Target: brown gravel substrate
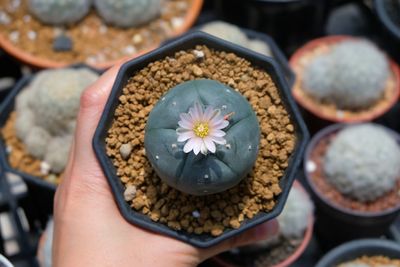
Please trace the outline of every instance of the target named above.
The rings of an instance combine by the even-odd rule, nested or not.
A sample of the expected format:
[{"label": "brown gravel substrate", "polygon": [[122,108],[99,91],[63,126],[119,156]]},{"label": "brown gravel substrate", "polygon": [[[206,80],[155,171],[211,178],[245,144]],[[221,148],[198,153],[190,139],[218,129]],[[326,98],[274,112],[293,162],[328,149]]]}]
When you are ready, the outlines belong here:
[{"label": "brown gravel substrate", "polygon": [[[0,13],[5,14],[8,19],[2,19],[0,14],[0,34],[5,36],[20,49],[38,57],[68,64],[79,62],[85,62],[92,65],[117,60],[130,55],[133,55],[143,50],[157,46],[163,41],[167,39],[175,30],[181,26],[185,16],[190,8],[193,0],[175,0],[163,1],[164,5],[161,16],[148,24],[140,27],[128,29],[124,29],[108,26],[104,23],[94,10],[81,21],[76,24],[64,28],[45,25],[38,21],[34,16],[30,15],[27,9],[26,1],[21,1],[21,5],[16,8],[12,8],[12,3],[16,0],[0,0]],[[67,36],[73,40],[73,50],[66,52],[57,52],[53,50],[53,39],[62,32]],[[10,21],[6,24],[4,20]]]},{"label": "brown gravel substrate", "polygon": [[1,130],[1,137],[3,138],[8,151],[8,160],[11,167],[20,171],[31,175],[37,177],[41,178],[46,181],[55,184],[60,184],[61,174],[53,174],[43,175],[40,166],[42,161],[38,159],[29,154],[25,146],[16,136],[14,125],[15,125],[16,113],[12,112],[9,118],[4,126]]},{"label": "brown gravel substrate", "polygon": [[[115,119],[106,139],[108,156],[112,158],[114,164],[117,169],[117,174],[126,187],[125,198],[130,204],[132,208],[147,215],[154,221],[166,224],[171,228],[197,234],[208,233],[218,237],[226,228],[238,228],[246,218],[252,218],[258,213],[271,211],[277,202],[275,198],[282,191],[278,183],[288,165],[288,161],[295,145],[294,128],[282,103],[276,87],[268,74],[261,70],[253,67],[249,62],[233,54],[211,50],[204,46],[197,46],[195,50],[177,52],[174,56],[152,63],[134,75],[125,87],[120,98],[120,103],[115,112]],[[201,78],[207,78],[217,80],[238,90],[247,98],[255,110],[260,122],[261,134],[260,151],[253,171],[237,186],[225,192],[202,197],[188,195],[171,188],[160,180],[152,169],[145,155],[144,144],[144,130],[148,114],[159,99],[170,89],[182,82]],[[119,150],[122,144],[130,144],[132,151],[126,160],[122,158]],[[204,53],[204,58],[195,58],[199,51]]]},{"label": "brown gravel substrate", "polygon": [[336,43],[330,44],[321,42],[318,47],[305,52],[302,55],[296,62],[291,64],[292,67],[296,75],[296,80],[293,89],[293,94],[297,95],[297,98],[301,99],[304,105],[314,108],[316,113],[324,117],[335,118],[343,120],[351,120],[358,119],[361,117],[367,117],[371,114],[377,113],[384,109],[393,102],[393,98],[397,97],[396,94],[398,93],[395,75],[391,67],[389,77],[385,85],[385,89],[381,98],[373,105],[365,109],[359,110],[346,110],[337,108],[335,104],[333,103],[322,102],[306,92],[303,88],[303,74],[313,60],[317,57],[329,53],[333,45],[338,44]]},{"label": "brown gravel substrate", "polygon": [[343,267],[348,266],[345,264],[351,264],[349,263],[356,264],[366,264],[370,267],[380,267],[385,266],[396,267],[400,267],[400,259],[391,259],[387,257],[383,256],[364,256],[362,257],[357,259],[349,262],[343,263],[337,266],[338,267]]},{"label": "brown gravel substrate", "polygon": [[291,256],[297,250],[301,243],[303,239],[296,239],[290,240],[286,238],[281,237],[279,241],[276,245],[271,246],[270,248],[257,251],[244,253],[242,252],[226,252],[218,256],[217,255],[218,259],[230,264],[233,267],[237,266],[246,267],[269,267],[274,266],[282,262]]},{"label": "brown gravel substrate", "polygon": [[320,193],[323,196],[329,201],[340,207],[351,210],[354,210],[362,212],[379,212],[398,206],[400,202],[400,178],[398,181],[395,188],[388,193],[374,201],[370,202],[361,202],[353,199],[342,194],[331,184],[330,184],[325,175],[323,168],[324,160],[327,149],[337,133],[334,133],[321,139],[316,145],[311,153],[309,161],[307,163],[313,162],[314,164],[310,163],[316,168],[313,172],[309,172],[310,179],[314,186]]}]

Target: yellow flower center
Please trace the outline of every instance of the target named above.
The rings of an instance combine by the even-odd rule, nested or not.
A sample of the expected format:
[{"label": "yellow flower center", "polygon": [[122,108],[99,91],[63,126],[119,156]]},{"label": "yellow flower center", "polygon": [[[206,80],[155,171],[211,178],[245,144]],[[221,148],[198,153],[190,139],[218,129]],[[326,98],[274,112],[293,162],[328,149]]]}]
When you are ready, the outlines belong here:
[{"label": "yellow flower center", "polygon": [[208,123],[203,122],[199,122],[195,124],[193,130],[196,136],[202,138],[206,137],[209,133],[209,127]]}]

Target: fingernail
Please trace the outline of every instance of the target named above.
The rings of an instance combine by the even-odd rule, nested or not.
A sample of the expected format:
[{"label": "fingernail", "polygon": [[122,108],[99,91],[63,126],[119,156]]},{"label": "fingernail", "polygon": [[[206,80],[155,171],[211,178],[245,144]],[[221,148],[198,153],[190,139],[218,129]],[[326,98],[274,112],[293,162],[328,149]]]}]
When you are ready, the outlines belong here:
[{"label": "fingernail", "polygon": [[276,220],[274,220],[276,219],[269,221],[258,226],[257,225],[256,232],[256,237],[258,240],[262,240],[276,235],[277,233],[278,235],[279,227],[279,226]]}]

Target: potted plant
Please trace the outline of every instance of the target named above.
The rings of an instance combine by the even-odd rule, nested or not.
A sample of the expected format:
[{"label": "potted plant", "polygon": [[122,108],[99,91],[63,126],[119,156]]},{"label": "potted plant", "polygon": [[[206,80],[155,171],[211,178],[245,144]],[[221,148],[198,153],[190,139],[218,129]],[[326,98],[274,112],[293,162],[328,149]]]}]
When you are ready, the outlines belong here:
[{"label": "potted plant", "polygon": [[202,0],[172,0],[168,1],[152,0],[130,1],[100,0],[70,0],[61,2],[56,0],[38,0],[18,1],[6,0],[0,9],[0,46],[12,56],[25,63],[40,68],[64,67],[71,64],[83,62],[99,69],[107,68],[122,60],[142,54],[155,48],[165,39],[181,34],[189,29],[196,19],[202,6]]},{"label": "potted plant", "polygon": [[316,229],[319,237],[333,245],[350,239],[366,237],[378,237],[385,233],[400,211],[400,197],[398,193],[400,186],[400,167],[398,163],[400,159],[400,137],[392,130],[376,124],[358,124],[351,126],[336,124],[322,130],[312,139],[306,151],[304,166],[307,182],[316,201],[318,218],[316,222]]},{"label": "potted plant", "polygon": [[94,150],[109,182],[122,215],[131,223],[170,236],[199,247],[208,247],[278,215],[284,205],[307,134],[305,127],[292,101],[280,70],[271,59],[246,49],[201,32],[188,34],[157,50],[130,62],[121,67],[109,99],[104,110],[93,140]]},{"label": "potted plant", "polygon": [[293,95],[299,104],[315,116],[325,120],[337,122],[359,122],[372,120],[382,115],[397,102],[400,88],[398,66],[393,62],[373,44],[365,39],[345,36],[330,36],[311,41],[297,51],[290,60],[290,64],[296,75],[296,81],[293,87]]},{"label": "potted plant", "polygon": [[328,267],[335,266],[340,267],[369,266],[367,267],[390,266],[400,266],[400,246],[396,243],[392,241],[380,239],[362,239],[349,242],[341,245],[331,251],[322,258],[315,267]]},{"label": "potted plant", "polygon": [[299,258],[306,248],[312,236],[313,228],[313,205],[306,192],[299,182],[295,182],[290,192],[285,206],[282,212],[277,218],[279,225],[279,233],[275,236],[267,240],[251,245],[232,250],[221,254],[212,259],[220,266],[230,267],[237,266],[277,266],[281,267],[290,266]]},{"label": "potted plant", "polygon": [[97,79],[98,73],[82,65],[71,68],[48,70],[42,71],[32,76],[28,76],[19,81],[13,91],[9,94],[0,107],[0,142],[1,164],[5,167],[6,171],[17,174],[26,181],[30,195],[35,200],[32,209],[47,216],[52,213],[53,198],[56,187],[60,180],[67,161],[79,105],[80,95],[85,88]]}]

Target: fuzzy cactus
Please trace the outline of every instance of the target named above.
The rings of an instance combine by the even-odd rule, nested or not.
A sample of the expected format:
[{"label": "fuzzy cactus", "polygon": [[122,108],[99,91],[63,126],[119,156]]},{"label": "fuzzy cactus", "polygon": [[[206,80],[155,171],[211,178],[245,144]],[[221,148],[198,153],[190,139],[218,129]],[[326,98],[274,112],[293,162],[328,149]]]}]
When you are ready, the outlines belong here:
[{"label": "fuzzy cactus", "polygon": [[75,121],[79,106],[80,95],[85,88],[97,79],[98,75],[87,69],[59,69],[57,70],[48,70],[40,72],[30,84],[16,97],[16,117],[15,128],[17,137],[24,143],[29,153],[34,156],[47,162],[54,173],[60,173],[64,168],[68,158],[68,154],[74,130]]},{"label": "fuzzy cactus", "polygon": [[252,40],[248,39],[245,33],[238,27],[232,24],[227,23],[222,21],[215,21],[205,24],[200,30],[202,31],[228,41],[250,49],[259,53],[270,56],[271,55],[271,51],[269,47],[265,42],[258,40]]},{"label": "fuzzy cactus", "polygon": [[95,7],[100,15],[106,23],[119,27],[135,27],[147,23],[152,20],[156,18],[160,14],[161,10],[161,0],[134,0],[136,1],[128,0],[94,0]]},{"label": "fuzzy cactus", "polygon": [[385,89],[387,80],[390,74],[389,62],[385,56],[375,45],[368,41],[364,40],[352,40],[348,41],[344,41],[332,47],[331,52],[315,58],[305,70],[303,80],[303,87],[306,92],[320,101],[335,104],[338,108],[352,110],[365,109],[377,102],[382,96]]},{"label": "fuzzy cactus", "polygon": [[[150,113],[145,131],[145,142],[146,154],[154,169],[162,180],[171,186],[186,193],[194,195],[202,195],[215,193],[223,191],[237,184],[252,168],[257,157],[260,135],[258,120],[250,105],[244,97],[231,88],[216,81],[203,79],[183,83],[170,90],[157,104]],[[204,153],[203,148],[201,154],[197,152],[195,143],[202,140],[209,145],[210,153]],[[179,132],[179,126],[187,126],[190,115],[194,121],[193,131]],[[221,130],[212,129],[228,123],[217,119],[222,117],[229,119],[229,126]],[[205,109],[205,119],[198,119],[201,107]],[[214,133],[217,145],[208,140]],[[188,152],[192,147],[194,152]],[[186,143],[182,141],[190,138]]]},{"label": "fuzzy cactus", "polygon": [[323,167],[328,180],[332,184],[343,194],[362,202],[373,201],[380,197],[394,188],[396,182],[400,177],[400,147],[395,138],[383,127],[373,124],[362,124],[358,125],[350,126],[341,131],[337,135],[329,146],[326,153]]},{"label": "fuzzy cactus", "polygon": [[72,24],[80,20],[89,12],[91,5],[92,0],[28,0],[28,7],[31,13],[36,17],[42,22],[47,24],[58,25]]}]

